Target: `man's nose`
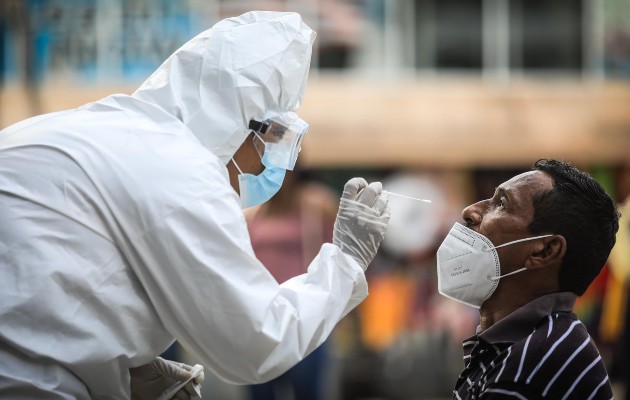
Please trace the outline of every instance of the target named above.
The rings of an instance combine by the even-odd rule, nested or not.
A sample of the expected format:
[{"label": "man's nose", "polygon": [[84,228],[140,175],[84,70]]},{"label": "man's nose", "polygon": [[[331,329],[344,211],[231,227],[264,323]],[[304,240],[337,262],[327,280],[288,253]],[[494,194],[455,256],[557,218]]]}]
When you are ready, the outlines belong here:
[{"label": "man's nose", "polygon": [[468,206],[462,212],[462,217],[465,222],[467,226],[472,226],[480,224],[483,218],[483,207],[484,201],[481,201]]}]

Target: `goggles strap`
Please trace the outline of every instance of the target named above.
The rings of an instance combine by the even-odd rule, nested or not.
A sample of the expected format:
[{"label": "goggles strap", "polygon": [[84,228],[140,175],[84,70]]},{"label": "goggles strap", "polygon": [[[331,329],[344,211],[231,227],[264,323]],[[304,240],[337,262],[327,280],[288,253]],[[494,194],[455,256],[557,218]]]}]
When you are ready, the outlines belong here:
[{"label": "goggles strap", "polygon": [[267,130],[270,125],[270,124],[264,122],[260,122],[253,119],[252,118],[249,122],[249,126],[248,127],[249,129],[262,134],[266,133]]}]

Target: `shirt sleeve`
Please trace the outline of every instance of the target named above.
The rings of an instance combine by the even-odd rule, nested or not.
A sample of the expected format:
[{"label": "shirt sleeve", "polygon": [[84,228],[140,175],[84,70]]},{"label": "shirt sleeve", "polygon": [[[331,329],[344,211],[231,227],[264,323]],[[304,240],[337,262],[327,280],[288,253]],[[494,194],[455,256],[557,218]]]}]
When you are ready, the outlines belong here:
[{"label": "shirt sleeve", "polygon": [[132,239],[134,249],[131,253],[133,268],[165,326],[184,347],[224,380],[238,384],[263,382],[280,375],[306,356],[326,339],[338,321],[367,296],[367,286],[362,268],[333,244],[324,244],[306,273],[279,285],[267,270],[256,258],[252,249],[244,216],[233,191],[227,182],[219,182],[204,196],[191,200],[161,218],[154,226]]}]

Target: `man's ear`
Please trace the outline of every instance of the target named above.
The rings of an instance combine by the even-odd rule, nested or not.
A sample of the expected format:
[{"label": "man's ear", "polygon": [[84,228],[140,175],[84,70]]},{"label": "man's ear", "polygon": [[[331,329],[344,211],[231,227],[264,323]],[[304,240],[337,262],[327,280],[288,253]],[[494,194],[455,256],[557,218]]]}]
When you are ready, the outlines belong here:
[{"label": "man's ear", "polygon": [[561,265],[564,256],[566,252],[567,245],[566,240],[562,235],[555,235],[548,237],[539,239],[532,247],[532,251],[531,253],[525,262],[525,267],[529,269],[537,269],[557,265]]}]

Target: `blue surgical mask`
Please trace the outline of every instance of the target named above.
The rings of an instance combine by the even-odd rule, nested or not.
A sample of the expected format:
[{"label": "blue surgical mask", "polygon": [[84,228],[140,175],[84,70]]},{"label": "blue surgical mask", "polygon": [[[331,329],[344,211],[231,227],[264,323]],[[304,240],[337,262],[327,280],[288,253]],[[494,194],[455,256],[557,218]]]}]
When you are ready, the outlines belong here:
[{"label": "blue surgical mask", "polygon": [[262,162],[265,168],[259,175],[255,175],[243,172],[232,158],[232,161],[241,174],[237,177],[239,181],[240,201],[242,208],[247,208],[262,204],[266,202],[278,192],[282,185],[286,172],[285,168],[274,167],[270,167],[265,154],[262,158]]}]

